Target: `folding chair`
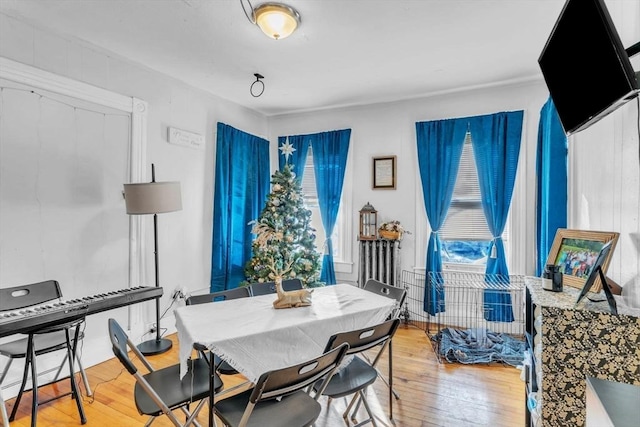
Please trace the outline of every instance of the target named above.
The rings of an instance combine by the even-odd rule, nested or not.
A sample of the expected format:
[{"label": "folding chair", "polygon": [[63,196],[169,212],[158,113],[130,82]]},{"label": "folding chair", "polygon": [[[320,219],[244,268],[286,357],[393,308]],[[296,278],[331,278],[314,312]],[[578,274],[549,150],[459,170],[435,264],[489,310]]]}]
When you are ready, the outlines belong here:
[{"label": "folding chair", "polygon": [[406,297],[407,293],[406,289],[390,285],[379,281],[375,279],[368,279],[363,288],[365,290],[390,298],[397,300],[397,306],[391,314],[389,318],[398,317],[400,313]]},{"label": "folding chair", "polygon": [[[240,287],[216,292],[200,295],[191,296],[186,299],[186,305],[191,305],[207,303],[242,298],[251,296],[250,288],[247,286]],[[238,371],[225,361],[218,356],[214,354],[214,364],[216,372],[225,375],[231,375],[238,374]],[[205,355],[207,349],[196,343],[195,347],[201,355]]]},{"label": "folding chair", "polygon": [[[365,284],[363,289],[372,292],[394,299],[397,301],[396,307],[389,317],[389,319],[399,317],[407,294],[406,289],[393,286],[374,279],[369,279]],[[389,388],[389,412],[390,419],[393,419],[393,411],[392,394],[398,401],[400,398],[399,394],[393,389],[393,358],[392,341],[389,342],[388,357],[389,361],[388,366],[388,380],[378,371],[380,378]]]},{"label": "folding chair", "polygon": [[[32,395],[31,425],[35,427],[37,420],[37,410],[39,405],[69,395],[73,397],[76,401],[82,425],[86,423],[86,418],[79,390],[75,378],[74,364],[76,361],[88,396],[92,394],[84,369],[77,354],[77,345],[84,335],[81,329],[86,314],[81,310],[61,321],[30,331],[26,337],[0,345],[0,355],[10,358],[0,376],[0,385],[4,380],[14,359],[24,358],[25,362],[21,386],[8,421],[13,421],[20,403],[27,384],[29,376],[31,373]],[[0,311],[14,311],[18,310],[35,311],[46,309],[47,302],[52,307],[60,302],[51,302],[62,298],[62,293],[58,282],[54,280],[49,280],[32,284],[0,289]],[[37,356],[66,349],[65,356],[58,368],[57,372],[51,384],[68,378],[60,378],[64,365],[68,361],[71,391],[40,402],[38,396],[38,388],[47,384],[38,384]]]},{"label": "folding chair", "polygon": [[215,302],[246,297],[250,297],[251,295],[250,290],[248,286],[240,287],[206,294],[189,296],[186,300],[186,305],[191,305]]},{"label": "folding chair", "polygon": [[[218,375],[211,373],[208,361],[203,358],[188,360],[188,373],[180,380],[180,364],[172,365],[155,371],[147,360],[114,319],[108,319],[109,333],[114,354],[131,375],[135,377],[134,399],[139,414],[151,416],[144,426],[149,426],[157,417],[163,414],[167,416],[175,426],[180,427],[187,426],[192,423],[197,426],[196,418],[203,406],[208,400],[210,393],[210,376],[214,375],[214,388],[217,393],[222,387],[222,382]],[[128,354],[129,347],[149,372],[142,374],[133,363]],[[185,422],[181,423],[172,411],[179,408],[187,418]],[[193,402],[199,402],[191,413],[188,406]]]},{"label": "folding chair", "polygon": [[[253,283],[248,286],[251,290],[251,295],[256,296],[276,293],[275,282],[265,282],[261,283]],[[284,291],[290,291],[303,289],[302,283],[300,279],[295,278],[293,279],[287,279],[282,281],[282,287]]]},{"label": "folding chair", "polygon": [[[375,382],[378,376],[376,365],[390,342],[397,329],[400,321],[397,317],[377,325],[347,332],[335,333],[328,341],[325,352],[345,344],[350,345],[346,355],[355,355],[352,360],[333,375],[323,392],[320,387],[314,387],[315,391],[332,399],[354,395],[343,414],[344,421],[348,423],[348,415],[356,402],[362,402],[368,414],[369,418],[357,424],[358,427],[370,421],[376,426],[375,418],[366,399],[366,388]],[[374,348],[378,348],[378,352],[371,362],[356,355]],[[351,419],[355,422],[356,405]]]},{"label": "folding chair", "polygon": [[[261,375],[253,388],[241,393],[219,401],[214,406],[215,413],[226,427],[264,427],[269,426],[304,427],[312,425],[318,417],[321,411],[321,405],[317,401],[349,347],[345,344],[333,348],[317,358],[292,366],[267,372]],[[317,393],[312,398],[306,390],[317,383]]]}]

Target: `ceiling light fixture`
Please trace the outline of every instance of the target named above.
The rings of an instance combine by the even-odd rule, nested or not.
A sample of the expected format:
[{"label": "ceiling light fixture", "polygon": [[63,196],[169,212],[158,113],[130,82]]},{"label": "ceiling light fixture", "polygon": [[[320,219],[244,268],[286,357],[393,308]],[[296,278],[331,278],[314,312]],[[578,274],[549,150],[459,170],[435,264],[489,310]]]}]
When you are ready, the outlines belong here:
[{"label": "ceiling light fixture", "polygon": [[276,2],[271,2],[263,3],[254,8],[251,4],[250,0],[246,0],[251,13],[249,14],[245,5],[245,0],[240,0],[245,14],[251,23],[256,25],[268,36],[276,40],[285,38],[292,34],[301,23],[301,18],[299,13],[293,8],[287,5]]}]

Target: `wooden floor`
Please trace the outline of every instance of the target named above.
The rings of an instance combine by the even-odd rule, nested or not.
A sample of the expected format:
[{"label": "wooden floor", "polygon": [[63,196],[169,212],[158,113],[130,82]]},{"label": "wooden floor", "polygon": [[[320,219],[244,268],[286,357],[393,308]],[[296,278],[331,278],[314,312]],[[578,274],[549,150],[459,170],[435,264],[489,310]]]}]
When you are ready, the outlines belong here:
[{"label": "wooden floor", "polygon": [[[393,424],[388,417],[388,390],[382,381],[377,381],[367,398],[377,415],[378,425],[415,427],[422,426],[477,426],[508,427],[524,425],[524,384],[520,379],[520,371],[515,368],[496,364],[488,365],[468,365],[439,363],[424,331],[412,326],[401,325],[393,341],[394,376],[395,388],[401,397],[393,405]],[[86,426],[142,426],[148,418],[139,415],[133,402],[134,379],[114,358],[87,370],[90,384],[94,392],[94,397],[82,397],[88,420]],[[66,397],[40,406],[38,413],[38,427],[81,425],[75,403],[72,399]],[[327,410],[327,401],[323,400],[324,409],[316,427],[338,427],[346,425],[341,416],[345,403],[341,400],[332,401]],[[165,354],[147,357],[156,368],[178,362],[177,336],[172,335],[173,349]],[[23,398],[15,421],[11,422],[12,427],[30,426],[30,406],[31,394],[27,393]],[[56,385],[47,386],[40,389],[41,397],[51,396],[68,390],[68,380]],[[153,426],[168,426],[173,425],[165,418],[154,421]],[[225,377],[225,386],[231,386],[243,379]],[[201,423],[206,426],[208,414],[206,406],[199,417]],[[7,402],[7,408],[10,413],[14,403],[13,398]],[[382,359],[379,366],[386,369],[387,361]],[[285,426],[264,426],[269,427],[289,427]]]}]

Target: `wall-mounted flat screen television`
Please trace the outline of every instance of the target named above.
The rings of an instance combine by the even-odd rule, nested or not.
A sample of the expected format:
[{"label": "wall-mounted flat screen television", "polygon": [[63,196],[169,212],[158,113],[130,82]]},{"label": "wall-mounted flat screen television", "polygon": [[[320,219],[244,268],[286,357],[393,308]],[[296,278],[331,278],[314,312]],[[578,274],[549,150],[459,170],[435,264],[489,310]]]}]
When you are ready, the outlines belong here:
[{"label": "wall-mounted flat screen television", "polygon": [[640,86],[630,61],[628,53],[624,48],[603,0],[567,0],[538,60],[539,65],[562,124],[567,135],[583,130],[638,95]]}]

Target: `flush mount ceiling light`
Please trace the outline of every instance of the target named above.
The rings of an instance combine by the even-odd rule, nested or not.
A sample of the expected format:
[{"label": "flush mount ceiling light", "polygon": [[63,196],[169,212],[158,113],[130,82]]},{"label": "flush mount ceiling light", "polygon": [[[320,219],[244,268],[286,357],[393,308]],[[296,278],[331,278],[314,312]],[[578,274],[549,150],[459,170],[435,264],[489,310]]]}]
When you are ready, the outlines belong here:
[{"label": "flush mount ceiling light", "polygon": [[299,13],[293,8],[285,4],[274,2],[263,3],[254,8],[248,0],[246,2],[249,6],[250,14],[245,6],[245,1],[241,0],[241,4],[246,15],[250,22],[256,25],[268,36],[276,40],[285,38],[292,34],[301,23],[301,18]]}]

